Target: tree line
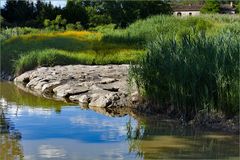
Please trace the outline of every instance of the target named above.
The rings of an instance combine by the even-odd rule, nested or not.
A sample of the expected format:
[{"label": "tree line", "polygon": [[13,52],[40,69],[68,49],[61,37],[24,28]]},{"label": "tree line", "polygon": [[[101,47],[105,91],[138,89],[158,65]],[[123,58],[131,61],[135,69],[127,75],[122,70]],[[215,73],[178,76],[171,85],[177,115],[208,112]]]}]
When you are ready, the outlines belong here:
[{"label": "tree line", "polygon": [[[2,28],[9,27],[28,27],[41,28],[45,27],[52,30],[67,29],[67,28],[74,29],[86,29],[94,27],[101,25],[111,24],[115,24],[117,28],[124,28],[138,19],[142,19],[153,15],[160,14],[172,14],[173,11],[170,5],[174,4],[185,5],[191,3],[199,3],[204,5],[201,11],[203,13],[218,13],[220,10],[220,4],[225,3],[230,3],[230,0],[222,0],[218,1],[212,0],[185,0],[181,1],[159,0],[160,1],[152,0],[139,1],[117,0],[106,1],[104,0],[67,0],[66,6],[62,8],[61,7],[53,6],[50,2],[45,4],[44,0],[38,0],[34,3],[29,0],[7,0],[3,8],[1,8],[1,13],[0,20]],[[238,13],[240,9],[240,0],[235,0],[234,4],[236,7]]]},{"label": "tree line", "polygon": [[7,0],[5,5],[1,10],[1,16],[2,27],[14,27],[18,26],[22,27],[25,26],[30,27],[41,28],[45,25],[53,24],[60,20],[59,24],[60,23],[80,24],[85,29],[102,25],[113,23],[118,27],[125,28],[130,24],[138,19],[145,18],[152,15],[161,14],[171,14],[172,10],[169,1],[159,0],[161,1],[125,1],[115,0],[111,1],[95,0],[67,0],[66,6],[62,8],[60,7],[54,6],[50,3],[46,3],[42,0],[37,0],[36,4],[27,0]]}]

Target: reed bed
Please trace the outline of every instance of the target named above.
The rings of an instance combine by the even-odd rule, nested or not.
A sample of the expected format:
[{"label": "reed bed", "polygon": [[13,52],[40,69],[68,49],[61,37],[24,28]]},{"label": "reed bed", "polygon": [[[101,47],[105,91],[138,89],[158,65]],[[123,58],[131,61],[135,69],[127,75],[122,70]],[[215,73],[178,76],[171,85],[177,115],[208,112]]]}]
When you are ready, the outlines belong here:
[{"label": "reed bed", "polygon": [[142,57],[138,65],[132,66],[131,71],[131,76],[135,79],[142,94],[150,101],[156,103],[160,110],[167,106],[173,107],[174,112],[186,120],[191,119],[198,111],[203,109],[210,110],[216,110],[224,112],[226,115],[231,116],[239,113],[239,76],[240,70],[239,66],[240,44],[240,35],[230,30],[223,30],[216,36],[207,37],[204,32],[198,32],[194,35],[186,34],[181,37],[173,37],[171,38],[160,36],[154,41],[148,44],[148,50],[146,56]]}]

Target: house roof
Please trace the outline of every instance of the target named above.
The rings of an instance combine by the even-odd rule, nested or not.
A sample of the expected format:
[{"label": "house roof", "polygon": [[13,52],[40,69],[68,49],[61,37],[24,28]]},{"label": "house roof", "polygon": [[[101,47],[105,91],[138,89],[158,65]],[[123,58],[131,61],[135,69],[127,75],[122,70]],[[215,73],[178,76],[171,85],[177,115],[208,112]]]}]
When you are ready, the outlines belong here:
[{"label": "house roof", "polygon": [[203,5],[197,4],[193,4],[195,5],[176,5],[172,7],[173,9],[173,11],[200,11],[200,9],[201,9]]},{"label": "house roof", "polygon": [[223,11],[235,11],[235,8],[229,4],[223,4],[220,6],[220,10]]},{"label": "house roof", "polygon": [[[200,11],[200,9],[204,6],[201,4],[190,4],[188,5],[176,5],[172,6],[174,12],[175,11]],[[230,11],[234,11],[235,9],[234,7],[229,4],[221,4],[220,7],[220,11],[223,12]]]}]

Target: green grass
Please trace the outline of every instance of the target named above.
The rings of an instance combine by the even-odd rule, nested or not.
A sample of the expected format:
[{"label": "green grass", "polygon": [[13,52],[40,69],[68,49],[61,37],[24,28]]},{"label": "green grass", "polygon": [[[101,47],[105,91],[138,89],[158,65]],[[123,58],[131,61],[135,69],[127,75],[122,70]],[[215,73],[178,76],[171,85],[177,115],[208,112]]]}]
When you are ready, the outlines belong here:
[{"label": "green grass", "polygon": [[138,65],[132,68],[132,75],[136,80],[143,95],[162,111],[169,108],[167,107],[173,104],[175,113],[187,120],[192,118],[199,110],[204,109],[210,110],[215,109],[223,112],[229,116],[235,115],[239,113],[239,93],[239,57],[240,53],[239,49],[240,41],[240,15],[203,15],[195,17],[154,16],[145,20],[140,20],[131,25],[126,30],[110,30],[103,35],[103,41],[106,42],[137,45],[138,47],[147,49],[147,53],[141,59]]},{"label": "green grass", "polygon": [[154,16],[149,18],[145,20],[140,20],[136,22],[131,25],[126,29],[121,29],[115,30],[109,29],[109,32],[105,31],[106,34],[103,35],[103,41],[115,43],[127,43],[136,44],[144,48],[149,41],[153,41],[160,36],[169,37],[177,36],[180,37],[185,34],[194,34],[200,31],[204,31],[208,35],[218,35],[219,31],[223,29],[228,29],[232,26],[233,29],[240,30],[240,29],[236,27],[237,23],[239,27],[240,15],[219,15],[213,14],[215,15],[203,15],[195,17],[187,17],[161,16]]},{"label": "green grass", "polygon": [[28,70],[30,70],[40,66],[67,65],[68,64],[114,64],[131,63],[135,63],[139,56],[145,53],[145,51],[136,47],[135,45],[124,44],[120,44],[107,42],[103,42],[101,38],[102,34],[99,33],[82,31],[83,32],[70,31],[66,31],[68,32],[42,33],[23,35],[19,36],[10,38],[4,41],[1,45],[1,67],[5,72],[14,73],[18,75]]},{"label": "green grass", "polygon": [[204,109],[211,110],[213,109],[224,112],[228,116],[239,114],[239,75],[240,71],[239,66],[240,44],[240,35],[230,30],[224,30],[217,35],[213,36],[207,36],[203,33],[196,35],[187,34],[181,37],[173,37],[171,38],[162,36],[158,38],[153,42],[148,45],[148,50],[147,55],[140,60],[139,65],[133,66],[131,70],[131,75],[136,81],[143,95],[150,101],[155,103],[162,110],[171,105],[174,106],[174,111],[186,120],[190,119],[200,110]]}]

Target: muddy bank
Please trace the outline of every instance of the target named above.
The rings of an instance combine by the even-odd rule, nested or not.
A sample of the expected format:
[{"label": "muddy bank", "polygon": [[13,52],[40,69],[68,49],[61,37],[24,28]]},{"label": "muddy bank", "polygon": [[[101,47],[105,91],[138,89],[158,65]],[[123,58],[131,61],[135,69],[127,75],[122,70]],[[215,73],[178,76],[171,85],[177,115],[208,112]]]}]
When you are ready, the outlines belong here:
[{"label": "muddy bank", "polygon": [[42,95],[46,97],[51,97],[55,99],[76,103],[80,103],[85,104],[92,107],[116,107],[133,106],[138,100],[138,94],[136,86],[130,84],[128,80],[128,73],[129,65],[97,65],[93,66],[85,65],[68,65],[66,66],[43,67],[30,71],[26,72],[19,76],[14,79],[15,84],[19,86],[23,86],[31,91],[35,92]]}]

